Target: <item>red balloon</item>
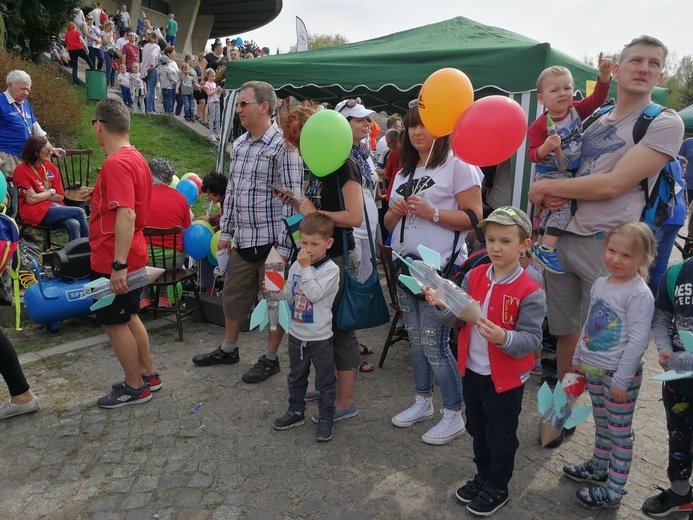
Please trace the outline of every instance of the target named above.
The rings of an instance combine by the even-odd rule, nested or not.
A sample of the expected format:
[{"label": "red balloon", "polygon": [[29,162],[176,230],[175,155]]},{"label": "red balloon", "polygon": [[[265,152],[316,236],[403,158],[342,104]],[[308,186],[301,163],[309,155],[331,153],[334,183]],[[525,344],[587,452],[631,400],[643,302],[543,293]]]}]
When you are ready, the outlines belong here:
[{"label": "red balloon", "polygon": [[526,115],[518,103],[507,97],[495,95],[480,99],[471,104],[462,114],[456,122],[452,135],[452,145],[454,153],[457,157],[469,164],[480,166],[490,166],[498,164],[510,158],[518,149],[524,140],[526,135],[527,122]]},{"label": "red balloon", "polygon": [[191,175],[187,178],[192,181],[197,185],[200,195],[202,195],[202,186],[203,182],[201,178],[199,176],[195,175]]}]

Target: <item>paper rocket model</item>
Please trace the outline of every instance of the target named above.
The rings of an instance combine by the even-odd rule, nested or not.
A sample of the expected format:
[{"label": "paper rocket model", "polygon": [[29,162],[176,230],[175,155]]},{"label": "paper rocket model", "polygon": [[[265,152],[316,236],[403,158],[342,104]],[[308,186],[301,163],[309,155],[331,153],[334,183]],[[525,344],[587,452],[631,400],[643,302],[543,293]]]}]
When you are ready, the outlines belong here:
[{"label": "paper rocket model", "polygon": [[[566,170],[569,165],[565,159],[560,144],[554,151],[558,168],[562,172]],[[546,116],[546,123],[547,127],[548,135],[556,135],[556,129],[555,124],[548,114]]]},{"label": "paper rocket model", "polygon": [[287,332],[289,328],[290,318],[290,310],[288,304],[285,300],[283,294],[285,282],[284,278],[285,262],[273,246],[265,262],[264,288],[263,292],[265,299],[260,301],[251,315],[250,330],[260,325],[260,330],[264,330],[268,323],[271,331],[276,331],[278,323]]},{"label": "paper rocket model", "polygon": [[[106,307],[112,304],[116,296],[110,289],[110,279],[103,277],[87,283],[84,287],[91,291],[89,296],[97,301],[90,308],[91,312]],[[128,273],[126,279],[128,290],[132,290],[143,287],[157,280],[165,271],[165,269],[146,266],[142,268]]]},{"label": "paper rocket model", "polygon": [[429,287],[435,292],[436,296],[447,309],[460,319],[466,322],[474,323],[480,319],[482,315],[479,303],[470,296],[452,281],[442,278],[437,272],[441,267],[440,254],[420,244],[417,249],[423,260],[406,259],[395,253],[397,257],[407,263],[411,276],[399,275],[398,279],[415,294],[421,292],[424,288]]},{"label": "paper rocket model", "polygon": [[539,413],[543,414],[539,424],[539,436],[542,447],[559,438],[564,428],[571,428],[585,421],[589,415],[592,406],[578,407],[574,406],[578,398],[583,392],[585,388],[585,377],[577,373],[568,373],[564,377],[562,382],[558,382],[553,392],[545,381],[538,393],[538,405]]},{"label": "paper rocket model", "polygon": [[[667,371],[656,375],[650,378],[656,381],[668,381],[693,377],[693,371],[684,371],[669,370]],[[687,353],[693,351],[693,333],[686,331],[679,331],[679,336]]]}]

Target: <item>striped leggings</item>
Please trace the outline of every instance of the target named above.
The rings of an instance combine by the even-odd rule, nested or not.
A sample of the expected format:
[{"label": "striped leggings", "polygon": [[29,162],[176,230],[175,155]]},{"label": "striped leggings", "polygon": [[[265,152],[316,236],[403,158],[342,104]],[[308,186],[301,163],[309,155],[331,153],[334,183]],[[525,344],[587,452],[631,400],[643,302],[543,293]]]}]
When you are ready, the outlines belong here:
[{"label": "striped leggings", "polygon": [[594,453],[591,461],[596,474],[600,475],[608,473],[607,488],[619,494],[624,494],[633,454],[633,441],[632,422],[636,401],[642,381],[642,372],[640,369],[630,383],[626,393],[626,403],[615,403],[608,394],[615,371],[608,371],[602,376],[586,375],[587,387],[592,401],[593,413],[596,428]]}]

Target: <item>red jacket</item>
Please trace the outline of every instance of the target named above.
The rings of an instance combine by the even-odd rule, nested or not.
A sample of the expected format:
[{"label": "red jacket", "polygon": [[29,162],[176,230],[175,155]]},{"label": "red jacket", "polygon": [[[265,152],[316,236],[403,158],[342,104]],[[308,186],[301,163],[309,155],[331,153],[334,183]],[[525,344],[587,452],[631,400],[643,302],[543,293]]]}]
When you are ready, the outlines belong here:
[{"label": "red jacket", "polygon": [[[541,289],[526,273],[522,272],[518,278],[506,284],[495,284],[490,298],[486,317],[491,321],[507,330],[514,330],[522,301],[529,295]],[[488,343],[488,353],[492,379],[496,390],[499,393],[513,389],[522,385],[521,375],[534,367],[534,359],[531,353],[519,358],[512,357],[499,348],[496,344]],[[479,302],[485,302],[491,281],[486,274],[492,265],[483,265],[472,270],[468,275],[467,293]],[[458,340],[458,367],[461,374],[465,374],[470,341],[471,329],[474,325],[467,323],[461,328]]]}]

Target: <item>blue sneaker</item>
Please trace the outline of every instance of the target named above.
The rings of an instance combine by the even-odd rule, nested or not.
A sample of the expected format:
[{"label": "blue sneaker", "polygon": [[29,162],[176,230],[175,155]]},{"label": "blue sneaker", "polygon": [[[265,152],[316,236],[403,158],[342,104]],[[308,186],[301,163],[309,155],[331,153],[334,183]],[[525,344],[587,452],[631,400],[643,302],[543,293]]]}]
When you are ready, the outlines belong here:
[{"label": "blue sneaker", "polygon": [[[358,411],[355,403],[352,403],[350,406],[344,409],[335,409],[333,420],[334,422],[338,422],[344,420],[354,417],[358,415]],[[319,412],[315,412],[311,417],[312,421],[316,424],[319,424],[320,416]]]},{"label": "blue sneaker", "polygon": [[579,502],[584,506],[590,509],[594,509],[618,507],[621,502],[621,496],[609,491],[605,486],[600,486],[598,487],[581,488],[576,491],[576,496]]},{"label": "blue sneaker", "polygon": [[528,252],[537,263],[545,270],[555,274],[564,274],[565,272],[558,259],[555,248],[548,248],[535,244],[529,248]]}]

